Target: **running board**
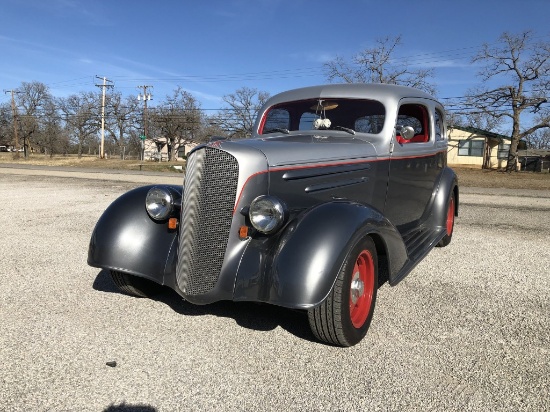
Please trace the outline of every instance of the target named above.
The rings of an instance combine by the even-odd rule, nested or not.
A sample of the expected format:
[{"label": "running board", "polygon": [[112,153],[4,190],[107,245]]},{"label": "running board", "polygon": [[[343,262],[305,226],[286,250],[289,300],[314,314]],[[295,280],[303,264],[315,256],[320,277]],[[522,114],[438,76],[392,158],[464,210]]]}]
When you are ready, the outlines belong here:
[{"label": "running board", "polygon": [[408,260],[390,284],[392,286],[394,286],[402,280],[437,244],[445,235],[445,228],[443,227],[430,228],[426,226],[422,226],[418,228],[402,235],[403,240],[407,250]]}]

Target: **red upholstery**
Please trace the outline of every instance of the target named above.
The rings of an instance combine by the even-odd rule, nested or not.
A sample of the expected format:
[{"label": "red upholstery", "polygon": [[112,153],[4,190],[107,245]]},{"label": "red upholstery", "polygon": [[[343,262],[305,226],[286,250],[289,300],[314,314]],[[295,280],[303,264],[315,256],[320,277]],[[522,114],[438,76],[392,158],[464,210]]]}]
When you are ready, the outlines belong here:
[{"label": "red upholstery", "polygon": [[401,115],[418,118],[422,123],[422,127],[423,133],[415,135],[412,139],[408,140],[402,138],[398,131],[396,135],[396,140],[401,144],[412,143],[417,142],[424,143],[429,141],[429,137],[428,114],[426,109],[424,106],[418,105],[408,104],[400,107],[398,115]]}]

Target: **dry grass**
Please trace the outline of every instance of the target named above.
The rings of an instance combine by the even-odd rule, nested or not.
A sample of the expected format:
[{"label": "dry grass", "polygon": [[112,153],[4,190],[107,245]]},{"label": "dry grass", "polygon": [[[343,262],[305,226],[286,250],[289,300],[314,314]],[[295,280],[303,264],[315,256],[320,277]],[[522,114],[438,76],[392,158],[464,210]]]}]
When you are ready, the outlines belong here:
[{"label": "dry grass", "polygon": [[166,172],[178,172],[171,166],[181,166],[185,165],[185,161],[171,162],[160,162],[132,160],[121,160],[120,158],[100,159],[95,156],[84,156],[79,159],[77,155],[57,156],[51,157],[39,154],[32,154],[25,160],[21,152],[19,159],[14,159],[13,153],[0,153],[0,163],[11,163],[31,165],[66,167],[93,168],[109,169],[128,170],[140,170],[140,164],[143,170]]},{"label": "dry grass", "polygon": [[518,189],[550,190],[550,173],[521,172],[507,173],[502,171],[492,170],[486,170],[478,168],[457,167],[453,167],[459,178],[459,185],[465,187],[499,188]]},{"label": "dry grass", "polygon": [[[130,170],[139,170],[141,164],[143,170],[154,171],[160,171],[170,173],[179,172],[171,166],[185,166],[185,161],[175,162],[158,162],[133,160],[107,159],[100,159],[94,156],[84,156],[80,158],[76,156],[56,156],[52,157],[34,154],[27,159],[13,159],[13,153],[0,153],[0,163],[17,163],[21,164],[66,167],[95,168]],[[550,190],[550,173],[543,173],[521,172],[509,174],[501,171],[491,170],[483,170],[479,168],[453,167],[459,178],[459,184],[464,187],[476,187],[522,189]]]}]

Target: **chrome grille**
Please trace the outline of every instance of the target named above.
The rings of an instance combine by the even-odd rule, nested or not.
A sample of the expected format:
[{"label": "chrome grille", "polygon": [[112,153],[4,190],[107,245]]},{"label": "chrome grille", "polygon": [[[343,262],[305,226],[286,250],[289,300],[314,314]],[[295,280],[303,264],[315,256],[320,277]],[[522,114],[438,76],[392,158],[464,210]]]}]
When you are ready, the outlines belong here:
[{"label": "chrome grille", "polygon": [[238,181],[238,161],[231,155],[219,149],[207,147],[194,152],[188,159],[185,178],[179,244],[177,272],[177,280],[179,288],[187,295],[198,295],[206,293],[214,287],[218,279],[223,262],[230,231]]}]

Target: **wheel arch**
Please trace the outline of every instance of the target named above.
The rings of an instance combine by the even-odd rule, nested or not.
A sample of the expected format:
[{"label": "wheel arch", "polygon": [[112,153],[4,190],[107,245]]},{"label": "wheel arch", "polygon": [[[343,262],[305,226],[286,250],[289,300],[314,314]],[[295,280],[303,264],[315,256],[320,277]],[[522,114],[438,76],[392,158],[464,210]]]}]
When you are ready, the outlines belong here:
[{"label": "wheel arch", "polygon": [[[121,272],[146,278],[163,285],[167,260],[171,250],[176,242],[177,231],[168,229],[166,222],[156,222],[148,214],[145,208],[145,198],[149,189],[157,185],[150,185],[136,188],[125,193],[109,205],[98,221],[93,231],[89,245],[87,262],[91,266]],[[177,202],[181,202],[181,187],[176,186],[162,185],[171,191],[175,197]]]},{"label": "wheel arch", "polygon": [[384,240],[380,234],[371,232],[367,235],[370,236],[374,243],[376,250],[378,261],[378,287],[380,286],[389,280],[389,267],[387,246]]},{"label": "wheel arch", "polygon": [[278,246],[272,258],[263,260],[267,276],[261,281],[264,285],[259,288],[259,297],[253,290],[247,291],[247,286],[252,283],[249,279],[238,277],[235,292],[235,300],[259,300],[285,307],[300,309],[307,309],[318,305],[328,296],[334,285],[338,273],[349,251],[364,237],[370,236],[375,244],[379,259],[388,263],[392,271],[398,272],[403,266],[407,258],[405,247],[397,229],[378,211],[368,206],[352,202],[336,201],[316,206],[301,215],[286,227],[278,242]]},{"label": "wheel arch", "polygon": [[438,188],[434,205],[433,204],[432,219],[433,224],[437,226],[445,226],[446,216],[447,216],[448,204],[451,192],[454,193],[455,201],[455,216],[458,216],[459,204],[459,192],[458,179],[455,173],[451,168],[447,167],[443,171]]},{"label": "wheel arch", "polygon": [[458,216],[459,212],[459,206],[460,202],[459,201],[459,189],[458,182],[454,187],[455,205],[455,216]]}]

